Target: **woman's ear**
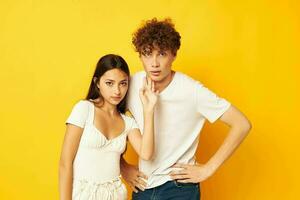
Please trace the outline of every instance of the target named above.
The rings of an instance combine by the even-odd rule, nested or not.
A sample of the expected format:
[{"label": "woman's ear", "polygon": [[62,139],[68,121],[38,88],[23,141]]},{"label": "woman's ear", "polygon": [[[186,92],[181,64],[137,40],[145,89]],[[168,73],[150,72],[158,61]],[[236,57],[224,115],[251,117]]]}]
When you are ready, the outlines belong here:
[{"label": "woman's ear", "polygon": [[93,80],[94,84],[99,88],[99,84],[98,86],[99,82],[97,77],[94,77]]}]

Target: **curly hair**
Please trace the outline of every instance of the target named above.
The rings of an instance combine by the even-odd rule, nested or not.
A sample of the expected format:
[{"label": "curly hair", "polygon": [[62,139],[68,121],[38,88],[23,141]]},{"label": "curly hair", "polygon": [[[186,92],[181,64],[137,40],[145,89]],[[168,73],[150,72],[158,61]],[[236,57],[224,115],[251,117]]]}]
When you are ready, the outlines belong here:
[{"label": "curly hair", "polygon": [[175,29],[171,19],[167,18],[161,21],[159,21],[155,18],[146,21],[141,27],[136,30],[133,34],[132,42],[135,48],[135,51],[140,53],[141,54],[145,54],[150,51],[151,52],[152,51],[154,47],[157,47],[161,50],[170,50],[174,56],[175,54],[176,56],[177,51],[180,47],[180,41],[181,37],[179,33]]}]

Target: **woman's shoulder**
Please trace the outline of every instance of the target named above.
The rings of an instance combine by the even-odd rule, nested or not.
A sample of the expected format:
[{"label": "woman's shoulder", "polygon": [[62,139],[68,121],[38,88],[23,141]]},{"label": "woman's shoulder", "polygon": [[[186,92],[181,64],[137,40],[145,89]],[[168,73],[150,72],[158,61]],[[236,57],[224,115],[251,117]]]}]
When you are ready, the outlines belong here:
[{"label": "woman's shoulder", "polygon": [[127,128],[128,126],[128,130],[129,129],[137,128],[137,125],[135,119],[131,116],[126,115],[128,114],[120,114],[122,115],[124,120],[125,120],[126,126]]},{"label": "woman's shoulder", "polygon": [[91,106],[89,105],[93,104],[91,101],[83,99],[84,100],[81,100],[77,101],[75,105],[73,106],[82,107],[84,108],[85,107]]},{"label": "woman's shoulder", "polygon": [[88,112],[88,111],[90,107],[93,103],[88,100],[79,100],[78,103],[77,101],[73,107],[73,111],[81,113],[85,113]]},{"label": "woman's shoulder", "polygon": [[126,122],[132,122],[130,121],[134,120],[134,118],[125,113],[120,113],[123,118]]},{"label": "woman's shoulder", "polygon": [[80,100],[74,105],[72,111],[67,120],[66,123],[68,123],[76,125],[82,128],[84,128],[85,123],[88,117],[89,111],[89,107],[91,104],[92,103],[86,100]]}]

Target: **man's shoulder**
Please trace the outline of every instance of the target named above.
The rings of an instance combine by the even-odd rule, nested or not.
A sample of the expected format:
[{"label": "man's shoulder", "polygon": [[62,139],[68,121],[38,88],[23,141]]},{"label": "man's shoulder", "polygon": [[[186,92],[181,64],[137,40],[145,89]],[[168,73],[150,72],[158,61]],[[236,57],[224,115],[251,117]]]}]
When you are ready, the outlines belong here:
[{"label": "man's shoulder", "polygon": [[196,85],[198,84],[203,85],[199,82],[201,81],[196,80],[190,76],[184,73],[176,71],[176,74],[178,82],[180,82],[180,84],[187,85]]}]

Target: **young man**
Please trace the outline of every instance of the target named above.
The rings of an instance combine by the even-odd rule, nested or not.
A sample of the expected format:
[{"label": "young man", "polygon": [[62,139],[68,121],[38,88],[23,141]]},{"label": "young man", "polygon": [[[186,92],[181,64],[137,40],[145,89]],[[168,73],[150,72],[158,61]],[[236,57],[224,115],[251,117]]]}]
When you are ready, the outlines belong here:
[{"label": "young man", "polygon": [[[159,91],[159,98],[155,112],[155,152],[153,158],[149,161],[139,160],[139,171],[136,167],[129,164],[122,158],[121,161],[121,172],[123,177],[130,185],[135,192],[132,194],[132,198],[146,200],[155,199],[160,200],[169,199],[192,200],[200,199],[200,194],[199,183],[211,176],[234,151],[244,139],[251,128],[251,124],[247,119],[239,110],[224,99],[219,97],[201,84],[183,73],[172,71],[172,64],[176,57],[176,53],[180,46],[180,36],[169,19],[159,21],[155,18],[148,21],[135,32],[132,41],[139,55],[145,71],[137,73],[132,77],[128,97],[128,107],[138,124],[139,128],[143,128],[143,112],[142,105],[139,99],[139,90],[142,86],[143,80],[147,77],[153,80],[155,84],[155,89]],[[195,154],[198,143],[199,134],[206,119],[212,123],[219,119],[221,121],[230,126],[228,135],[215,154],[211,157],[207,163],[200,165],[195,162]]]}]

